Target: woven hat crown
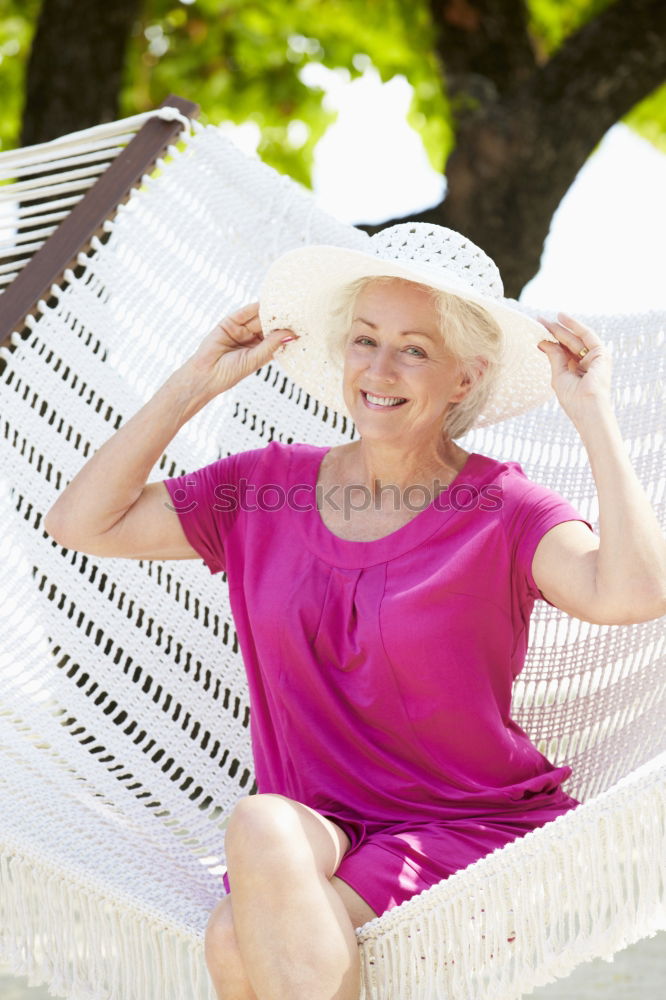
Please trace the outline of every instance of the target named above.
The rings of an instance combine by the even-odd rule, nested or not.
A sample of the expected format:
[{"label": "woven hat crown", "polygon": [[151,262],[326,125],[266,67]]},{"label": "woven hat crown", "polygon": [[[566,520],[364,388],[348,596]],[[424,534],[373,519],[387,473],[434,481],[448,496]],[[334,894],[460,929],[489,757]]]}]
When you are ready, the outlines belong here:
[{"label": "woven hat crown", "polygon": [[369,241],[372,254],[380,258],[401,261],[411,261],[439,271],[443,268],[452,273],[478,293],[496,299],[502,299],[504,290],[499,270],[494,261],[477,246],[461,234],[445,227],[423,223],[401,223],[376,233]]}]

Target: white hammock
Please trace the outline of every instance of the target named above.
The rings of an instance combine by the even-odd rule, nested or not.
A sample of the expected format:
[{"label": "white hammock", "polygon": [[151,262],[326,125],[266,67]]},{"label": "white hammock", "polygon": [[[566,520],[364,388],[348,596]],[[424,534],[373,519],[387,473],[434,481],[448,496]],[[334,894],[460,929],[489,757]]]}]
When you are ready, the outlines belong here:
[{"label": "white hammock", "polygon": [[12,282],[29,261],[94,184],[147,120],[157,115],[166,120],[179,120],[190,125],[179,110],[169,107],[146,113],[61,137],[52,141],[0,154],[0,290]]},{"label": "white hammock", "polygon": [[[0,377],[4,482],[0,572],[4,642],[0,671],[0,960],[72,1000],[212,1000],[203,958],[203,930],[221,887],[223,825],[235,801],[253,788],[246,686],[224,582],[198,561],[105,560],[60,548],[42,529],[42,516],[89,456],[148,399],[225,311],[253,299],[269,262],[289,248],[316,242],[364,248],[367,235],[324,214],[306,189],[238,151],[215,127],[197,128],[107,225],[110,238],[79,259],[84,266],[30,322],[29,337],[13,336]],[[574,768],[565,790],[584,804],[490,855],[358,930],[366,1000],[515,1000],[594,957],[605,957],[666,927],[666,743],[664,720],[665,621],[606,628],[570,618],[544,602],[536,602],[526,666],[514,686],[513,715],[551,762]],[[200,467],[227,453],[262,446],[273,438],[336,445],[355,436],[348,418],[324,409],[270,364],[209,405],[182,429],[148,479],[161,479]],[[664,419],[666,311],[644,315],[584,317],[614,350],[614,406],[635,468],[665,526]],[[520,461],[528,476],[557,490],[597,527],[596,495],[586,453],[554,396],[543,408],[460,439],[466,449]]]}]

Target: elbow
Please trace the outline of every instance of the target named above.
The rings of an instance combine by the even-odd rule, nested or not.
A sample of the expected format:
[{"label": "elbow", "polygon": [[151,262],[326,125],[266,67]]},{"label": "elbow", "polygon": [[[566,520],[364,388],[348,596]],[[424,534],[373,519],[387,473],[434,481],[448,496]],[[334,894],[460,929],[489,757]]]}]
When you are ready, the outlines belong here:
[{"label": "elbow", "polygon": [[655,578],[651,587],[647,590],[643,596],[642,617],[638,620],[643,621],[649,621],[658,619],[666,615],[666,576]]},{"label": "elbow", "polygon": [[59,501],[57,501],[47,512],[42,523],[43,528],[48,535],[58,544],[66,548],[76,548],[76,545],[72,537],[71,526],[59,507]]},{"label": "elbow", "polygon": [[66,543],[63,541],[61,531],[56,519],[53,515],[52,511],[49,511],[42,521],[42,526],[47,535],[51,537],[55,542],[66,547],[67,547]]},{"label": "elbow", "polygon": [[597,589],[593,598],[589,603],[590,615],[586,615],[584,620],[603,625],[632,625],[659,619],[666,615],[666,580],[658,576],[648,577],[645,573],[626,582],[620,590],[611,592]]},{"label": "elbow", "polygon": [[43,519],[42,526],[45,532],[56,541],[58,541],[58,536],[57,517],[55,513],[55,505],[48,510]]},{"label": "elbow", "polygon": [[648,616],[643,619],[645,621],[655,620],[660,618],[666,616],[666,581],[663,586],[658,592],[649,606]]},{"label": "elbow", "polygon": [[80,520],[69,510],[57,501],[47,512],[42,521],[42,526],[47,535],[53,539],[55,543],[65,549],[92,555],[100,555],[113,554],[108,552],[108,542],[106,537],[102,534],[85,533]]}]

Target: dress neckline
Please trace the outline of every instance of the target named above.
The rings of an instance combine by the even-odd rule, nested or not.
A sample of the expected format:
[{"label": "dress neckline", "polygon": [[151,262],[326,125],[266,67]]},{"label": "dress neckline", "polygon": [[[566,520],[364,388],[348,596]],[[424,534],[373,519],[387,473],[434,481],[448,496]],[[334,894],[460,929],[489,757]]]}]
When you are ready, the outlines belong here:
[{"label": "dress neckline", "polygon": [[321,465],[332,446],[316,447],[315,455],[308,456],[308,481],[312,489],[313,501],[308,510],[308,544],[314,553],[336,565],[349,568],[368,566],[396,558],[425,541],[448,520],[457,509],[448,502],[446,495],[465,486],[477,488],[477,463],[484,458],[477,452],[470,452],[463,466],[451,482],[430,503],[410,520],[385,536],[367,541],[345,539],[337,535],[325,524],[317,505],[317,487]]}]

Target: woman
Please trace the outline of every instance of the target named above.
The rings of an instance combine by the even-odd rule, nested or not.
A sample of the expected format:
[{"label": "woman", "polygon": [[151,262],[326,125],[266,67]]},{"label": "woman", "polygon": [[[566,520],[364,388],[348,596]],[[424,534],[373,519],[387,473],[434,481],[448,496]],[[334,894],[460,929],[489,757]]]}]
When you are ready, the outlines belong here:
[{"label": "woman", "polygon": [[[596,333],[567,316],[537,325],[505,302],[494,263],[468,241],[443,227],[403,225],[376,234],[368,252],[306,247],[282,256],[269,271],[258,302],[225,318],[145,406],[88,461],[47,514],[46,529],[59,543],[94,555],[204,560],[212,573],[227,570],[231,602],[250,687],[257,794],[237,802],[225,837],[229,892],[212,913],[205,941],[207,963],[218,997],[236,1000],[294,998],[351,1000],[359,995],[359,963],[354,929],[482,856],[579,805],[561,789],[572,769],[552,766],[510,717],[511,684],[524,662],[532,603],[539,597],[585,621],[614,624],[647,621],[666,612],[666,541],[626,454],[610,402],[610,356]],[[182,477],[147,484],[147,477],[174,435],[200,408],[272,359],[282,344],[299,382],[341,410],[332,357],[342,354],[342,397],[360,436],[333,448],[281,443],[230,456]],[[453,440],[474,425],[500,420],[543,397],[543,361],[536,348],[548,355],[548,379],[586,446],[599,497],[600,535],[558,494],[528,480],[518,464],[466,451]]]}]

